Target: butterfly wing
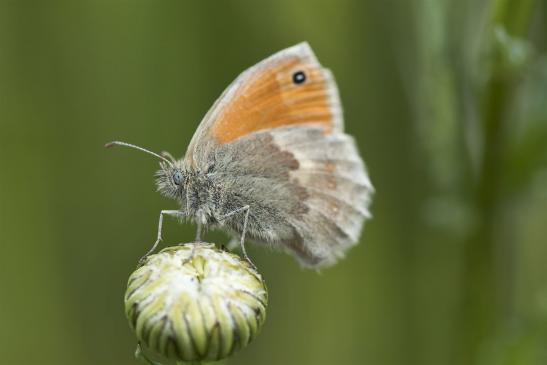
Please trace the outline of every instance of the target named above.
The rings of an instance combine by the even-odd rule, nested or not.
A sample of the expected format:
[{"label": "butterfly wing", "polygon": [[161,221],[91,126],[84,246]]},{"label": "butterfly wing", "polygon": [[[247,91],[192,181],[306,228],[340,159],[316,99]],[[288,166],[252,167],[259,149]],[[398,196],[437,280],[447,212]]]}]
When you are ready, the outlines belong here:
[{"label": "butterfly wing", "polygon": [[[191,142],[185,160],[191,166],[203,171],[213,166],[214,185],[223,187],[217,204],[221,212],[227,212],[245,205],[251,206],[246,236],[253,240],[285,248],[307,266],[330,265],[358,240],[365,218],[369,216],[368,207],[372,190],[364,165],[352,138],[343,133],[342,114],[336,84],[330,72],[322,67],[306,42],[277,53],[241,74],[226,90],[205,117]],[[224,224],[235,233],[241,233],[244,225],[241,217],[232,216]]]}]

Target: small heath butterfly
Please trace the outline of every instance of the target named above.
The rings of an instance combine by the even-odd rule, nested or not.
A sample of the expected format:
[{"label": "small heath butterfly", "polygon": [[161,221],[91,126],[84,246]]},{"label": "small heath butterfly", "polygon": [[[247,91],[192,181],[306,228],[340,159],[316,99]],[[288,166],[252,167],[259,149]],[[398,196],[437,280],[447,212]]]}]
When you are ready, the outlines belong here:
[{"label": "small heath butterfly", "polygon": [[202,226],[218,226],[239,238],[244,255],[248,259],[244,245],[245,239],[283,249],[294,255],[303,266],[320,267],[332,264],[358,241],[365,219],[370,217],[369,206],[373,189],[364,164],[352,137],[344,133],[342,110],[336,84],[331,72],[320,65],[309,45],[305,42],[276,53],[245,71],[227,88],[205,116],[197,129],[183,158],[178,160],[167,153],[158,154],[125,142],[113,141],[106,146],[121,145],[138,149],[160,158],[160,169],[157,173],[157,188],[160,193],[179,202],[180,210],[163,210],[160,214],[157,240],[149,253],[153,251],[161,240],[162,218],[167,215],[191,218],[198,226],[196,241],[200,241]]}]

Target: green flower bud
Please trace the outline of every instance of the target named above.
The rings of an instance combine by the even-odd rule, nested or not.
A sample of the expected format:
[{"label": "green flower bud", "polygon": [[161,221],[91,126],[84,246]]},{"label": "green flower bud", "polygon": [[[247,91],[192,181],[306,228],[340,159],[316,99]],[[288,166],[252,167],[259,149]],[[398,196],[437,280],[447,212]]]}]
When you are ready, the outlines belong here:
[{"label": "green flower bud", "polygon": [[217,249],[213,244],[197,243],[189,243],[179,246],[166,248],[157,254],[150,255],[140,267],[130,276],[125,297],[125,312],[140,344],[147,350],[168,359],[180,361],[208,361],[219,360],[248,345],[256,336],[265,320],[267,301],[267,290],[260,274],[246,261],[233,254]]}]

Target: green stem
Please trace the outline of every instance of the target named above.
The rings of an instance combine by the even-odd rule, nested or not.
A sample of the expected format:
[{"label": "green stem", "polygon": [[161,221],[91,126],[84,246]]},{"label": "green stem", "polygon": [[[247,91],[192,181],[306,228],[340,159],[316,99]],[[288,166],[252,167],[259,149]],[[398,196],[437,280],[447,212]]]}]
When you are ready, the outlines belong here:
[{"label": "green stem", "polygon": [[[485,89],[482,118],[483,122],[483,147],[481,171],[476,186],[474,199],[478,216],[477,229],[466,243],[464,251],[465,266],[464,270],[463,343],[464,347],[462,363],[469,364],[478,363],[486,341],[493,336],[502,325],[506,316],[504,299],[512,296],[512,280],[499,280],[506,268],[500,267],[497,260],[501,250],[498,233],[502,214],[502,201],[503,165],[509,113],[516,76],[504,74],[494,68],[502,63],[500,59],[495,59],[493,63],[494,67],[491,78]],[[512,36],[523,35],[529,26],[534,0],[515,1],[504,0],[498,1],[493,20],[494,25],[502,25]],[[498,51],[495,57],[501,57]]]},{"label": "green stem", "polygon": [[498,322],[501,317],[502,305],[499,300],[504,289],[499,286],[497,281],[496,252],[498,242],[496,242],[496,223],[499,217],[500,183],[502,178],[501,169],[505,127],[504,115],[505,107],[509,99],[510,87],[505,81],[495,80],[489,84],[486,103],[485,120],[485,138],[482,170],[475,193],[479,223],[475,232],[465,245],[465,259],[466,265],[464,275],[465,290],[464,297],[464,331],[466,352],[468,356],[464,363],[471,364],[478,359],[481,348],[488,337],[492,335]]}]

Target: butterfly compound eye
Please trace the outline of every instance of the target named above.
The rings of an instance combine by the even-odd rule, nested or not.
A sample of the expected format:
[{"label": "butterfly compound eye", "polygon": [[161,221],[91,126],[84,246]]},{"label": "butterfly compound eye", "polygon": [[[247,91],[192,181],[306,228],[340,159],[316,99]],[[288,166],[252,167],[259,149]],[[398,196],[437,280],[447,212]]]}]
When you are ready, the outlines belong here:
[{"label": "butterfly compound eye", "polygon": [[294,73],[292,77],[294,85],[295,84],[301,84],[305,82],[306,78],[306,74],[302,71],[298,71]]},{"label": "butterfly compound eye", "polygon": [[181,172],[179,171],[177,171],[172,175],[173,181],[176,185],[181,185],[182,183],[183,177]]}]

